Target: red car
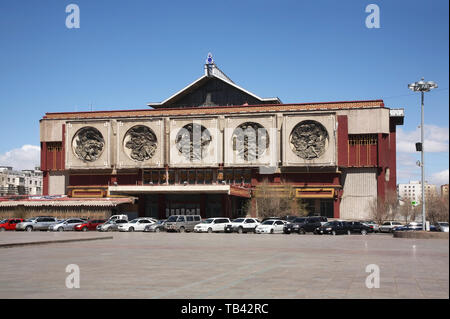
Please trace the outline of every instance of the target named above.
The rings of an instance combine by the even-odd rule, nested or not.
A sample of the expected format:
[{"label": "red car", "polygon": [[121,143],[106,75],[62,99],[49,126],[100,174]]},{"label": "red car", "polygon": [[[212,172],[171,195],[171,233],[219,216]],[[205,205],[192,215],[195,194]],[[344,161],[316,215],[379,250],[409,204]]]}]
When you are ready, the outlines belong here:
[{"label": "red car", "polygon": [[105,223],[105,220],[90,220],[85,223],[77,225],[74,228],[74,230],[78,231],[82,231],[95,230],[97,226],[102,224]]},{"label": "red car", "polygon": [[12,218],[14,219],[9,219],[1,220],[0,223],[0,231],[11,230],[15,230],[17,224],[22,222],[25,220],[21,218]]}]

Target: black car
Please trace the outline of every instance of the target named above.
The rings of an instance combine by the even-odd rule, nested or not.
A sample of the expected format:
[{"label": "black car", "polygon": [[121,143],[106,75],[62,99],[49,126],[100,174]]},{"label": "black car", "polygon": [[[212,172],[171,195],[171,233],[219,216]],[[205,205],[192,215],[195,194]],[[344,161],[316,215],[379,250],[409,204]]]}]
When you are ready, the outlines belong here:
[{"label": "black car", "polygon": [[289,224],[285,225],[284,229],[283,230],[284,233],[289,234],[294,232],[300,234],[304,234],[307,232],[313,232],[324,223],[328,221],[326,217],[320,216],[312,216],[310,217],[298,217]]},{"label": "black car", "polygon": [[351,227],[350,223],[342,221],[331,221],[319,227],[317,227],[315,233],[318,234],[330,234],[334,235],[343,234],[351,234]]},{"label": "black car", "polygon": [[347,224],[348,230],[351,233],[358,233],[364,235],[374,232],[373,228],[361,222],[357,221],[352,221],[348,222],[343,222]]}]

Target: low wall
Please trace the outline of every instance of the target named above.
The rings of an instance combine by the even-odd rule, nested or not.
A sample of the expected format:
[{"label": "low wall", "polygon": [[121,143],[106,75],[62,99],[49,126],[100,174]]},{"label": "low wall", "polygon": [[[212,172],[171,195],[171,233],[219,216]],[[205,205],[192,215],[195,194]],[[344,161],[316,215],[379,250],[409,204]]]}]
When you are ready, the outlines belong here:
[{"label": "low wall", "polygon": [[404,238],[425,239],[444,239],[449,240],[449,233],[447,232],[436,232],[416,231],[401,231],[395,232],[394,230],[393,237],[396,238]]}]

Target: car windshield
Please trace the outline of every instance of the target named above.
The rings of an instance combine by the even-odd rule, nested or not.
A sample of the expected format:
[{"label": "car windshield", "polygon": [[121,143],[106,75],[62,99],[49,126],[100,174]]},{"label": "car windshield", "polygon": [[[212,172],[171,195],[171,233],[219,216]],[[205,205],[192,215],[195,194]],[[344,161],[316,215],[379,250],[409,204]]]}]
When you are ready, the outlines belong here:
[{"label": "car windshield", "polygon": [[30,218],[24,221],[27,222],[31,222],[37,219],[35,218]]},{"label": "car windshield", "polygon": [[266,221],[265,221],[261,224],[264,225],[273,225],[274,221],[272,220],[268,220]]},{"label": "car windshield", "polygon": [[129,221],[129,223],[137,223],[138,221],[138,219],[134,219],[134,220]]},{"label": "car windshield", "polygon": [[7,219],[3,219],[5,220],[0,220],[0,224],[6,223],[7,221]]},{"label": "car windshield", "polygon": [[238,218],[232,221],[234,223],[241,223],[245,220],[242,218]]},{"label": "car windshield", "polygon": [[325,227],[329,227],[334,225],[336,223],[332,222],[328,222],[323,225]]},{"label": "car windshield", "polygon": [[439,225],[443,227],[449,227],[449,223],[444,222],[440,222]]},{"label": "car windshield", "polygon": [[[123,220],[116,220],[115,223],[118,224],[122,223],[126,223],[129,221]],[[131,222],[133,222],[132,220]]]},{"label": "car windshield", "polygon": [[208,224],[209,224],[213,222],[215,220],[213,219],[207,219],[205,220],[201,223]]},{"label": "car windshield", "polygon": [[176,222],[176,221],[178,218],[178,216],[171,216],[166,220],[169,222]]}]

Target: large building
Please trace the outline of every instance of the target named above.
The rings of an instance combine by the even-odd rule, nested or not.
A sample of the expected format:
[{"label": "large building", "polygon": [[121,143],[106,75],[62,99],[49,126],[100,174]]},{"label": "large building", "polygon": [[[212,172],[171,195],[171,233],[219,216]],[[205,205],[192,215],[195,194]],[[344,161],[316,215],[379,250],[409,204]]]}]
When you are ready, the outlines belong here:
[{"label": "large building", "polygon": [[19,171],[12,168],[14,167],[4,166],[0,166],[0,197],[4,196],[25,195],[42,195],[42,173],[38,167],[32,170],[23,170]]},{"label": "large building", "polygon": [[[408,183],[398,185],[398,195],[404,202],[411,203],[414,205],[420,204],[422,200],[422,185],[420,181],[411,181]],[[437,190],[436,185],[425,183],[425,198],[429,198],[437,195]]]},{"label": "large building", "polygon": [[256,191],[262,184],[271,186],[275,191],[283,185],[291,185],[295,197],[306,201],[311,214],[347,219],[358,218],[369,218],[369,203],[378,197],[384,198],[388,192],[396,192],[396,126],[403,124],[403,109],[389,109],[381,100],[284,104],[277,98],[262,98],[238,86],[209,59],[204,68],[204,75],[162,102],[148,104],[149,108],[136,110],[48,113],[40,120],[41,168],[44,173],[43,194],[66,194],[72,197],[93,197],[133,196],[137,198],[138,215],[162,218],[175,214],[200,214],[204,217],[219,216],[235,217],[243,214],[258,215]]}]

